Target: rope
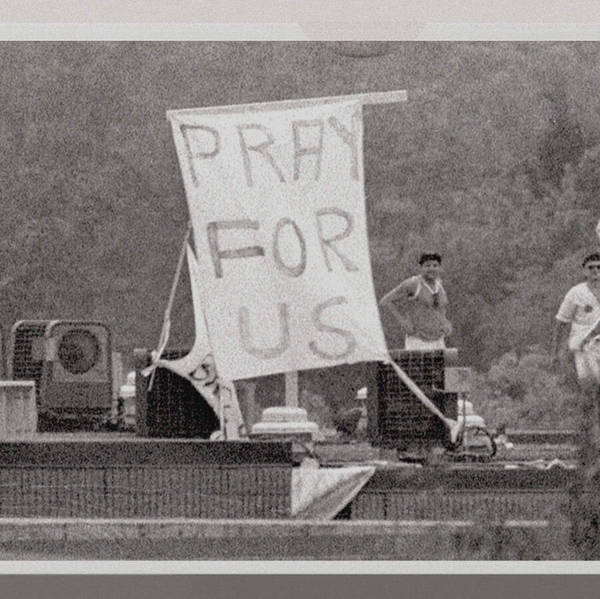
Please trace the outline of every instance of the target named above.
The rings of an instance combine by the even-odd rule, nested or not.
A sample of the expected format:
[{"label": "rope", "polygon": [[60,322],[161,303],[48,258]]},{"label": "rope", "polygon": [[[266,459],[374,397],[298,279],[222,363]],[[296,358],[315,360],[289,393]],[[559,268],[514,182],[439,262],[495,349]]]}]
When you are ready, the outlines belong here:
[{"label": "rope", "polygon": [[188,223],[181,248],[173,281],[164,315],[163,323],[157,349],[154,353],[151,365],[146,369],[145,374],[151,373],[150,380],[148,386],[148,391],[151,391],[153,385],[157,364],[161,357],[165,349],[169,339],[171,323],[170,316],[174,300],[176,290],[179,281],[189,239],[192,228],[192,224],[190,220]]}]

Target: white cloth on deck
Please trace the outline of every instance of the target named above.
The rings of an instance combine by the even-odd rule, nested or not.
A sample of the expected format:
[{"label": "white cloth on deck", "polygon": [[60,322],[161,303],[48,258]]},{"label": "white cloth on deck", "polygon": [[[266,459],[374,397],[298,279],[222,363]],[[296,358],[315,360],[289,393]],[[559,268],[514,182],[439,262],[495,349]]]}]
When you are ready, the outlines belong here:
[{"label": "white cloth on deck", "polygon": [[329,520],[335,517],[358,493],[368,481],[375,471],[375,466],[320,467],[306,462],[305,464],[292,469],[291,494],[291,516],[296,519],[316,519]]}]

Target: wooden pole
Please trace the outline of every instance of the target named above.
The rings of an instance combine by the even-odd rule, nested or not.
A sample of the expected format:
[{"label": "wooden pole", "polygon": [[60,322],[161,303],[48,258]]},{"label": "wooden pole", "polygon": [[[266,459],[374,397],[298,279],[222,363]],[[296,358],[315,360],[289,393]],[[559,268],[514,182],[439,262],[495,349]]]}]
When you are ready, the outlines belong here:
[{"label": "wooden pole", "polygon": [[289,371],[285,373],[285,407],[299,407],[298,394],[298,371]]},{"label": "wooden pole", "polygon": [[301,98],[289,100],[231,105],[203,107],[172,110],[167,111],[167,118],[172,119],[192,113],[200,113],[207,114],[235,112],[252,112],[281,109],[303,107],[327,103],[332,103],[350,101],[359,101],[362,105],[385,104],[407,101],[407,92],[403,90],[390,91],[310,98]]}]

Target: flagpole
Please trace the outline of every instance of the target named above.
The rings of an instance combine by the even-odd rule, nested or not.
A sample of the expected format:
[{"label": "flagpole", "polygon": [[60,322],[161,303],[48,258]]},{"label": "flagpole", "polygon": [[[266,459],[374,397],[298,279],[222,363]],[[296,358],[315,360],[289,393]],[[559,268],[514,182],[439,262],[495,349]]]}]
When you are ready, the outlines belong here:
[{"label": "flagpole", "polygon": [[317,105],[356,101],[363,105],[388,104],[407,101],[407,90],[391,90],[389,91],[362,93],[322,97],[302,98],[275,101],[228,105],[212,106],[171,110],[167,110],[167,118],[171,120],[191,114],[215,114],[245,112],[259,112],[273,110],[284,110],[290,108],[304,108]]},{"label": "flagpole", "polygon": [[[188,222],[178,260],[176,269],[164,315],[163,323],[158,343],[158,347],[154,362],[160,359],[168,341],[170,332],[170,314],[174,300],[176,289],[178,285],[190,234],[192,230],[192,223],[190,219]],[[153,384],[155,373],[155,367],[152,371],[147,391],[151,391]]]}]

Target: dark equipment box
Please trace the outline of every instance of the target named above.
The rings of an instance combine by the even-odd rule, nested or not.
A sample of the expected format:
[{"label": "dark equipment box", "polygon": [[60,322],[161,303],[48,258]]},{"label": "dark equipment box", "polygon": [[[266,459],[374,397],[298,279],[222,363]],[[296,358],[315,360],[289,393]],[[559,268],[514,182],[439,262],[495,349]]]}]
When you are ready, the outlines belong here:
[{"label": "dark equipment box", "polygon": [[[392,366],[380,362],[372,364],[372,391],[369,387],[368,402],[368,426],[369,440],[374,446],[406,450],[428,446],[444,442],[446,431],[444,424],[422,404],[419,400],[398,377]],[[392,358],[432,401],[445,416],[456,420],[458,394],[445,392],[445,368],[450,361],[446,356],[451,354],[447,350],[431,351],[419,351],[393,350],[389,353]]]},{"label": "dark equipment box", "polygon": [[[400,380],[391,366],[378,362],[369,362],[319,369],[300,371],[298,380],[300,404],[313,393],[320,393],[324,402],[331,409],[348,408],[356,404],[356,392],[362,387],[367,387],[368,393],[367,407],[369,439],[373,446],[403,450],[419,446],[431,446],[445,439],[445,428],[438,418],[429,412]],[[208,404],[190,382],[164,368],[156,368],[152,390],[148,390],[149,377],[142,376],[141,371],[151,364],[151,352],[147,349],[138,349],[134,351],[136,371],[136,427],[138,435],[145,437],[190,438],[207,438],[219,428],[218,418]],[[444,415],[454,419],[457,415],[457,394],[445,392],[445,367],[450,363],[449,350],[432,352],[392,350],[391,354],[398,364],[438,407]],[[284,404],[285,386],[283,374],[234,381],[241,410],[248,428],[257,420],[263,408]],[[165,349],[162,358],[177,359],[186,355],[189,349]]]},{"label": "dark equipment box", "polygon": [[[209,404],[190,382],[165,368],[156,368],[152,387],[149,391],[150,376],[143,376],[141,372],[151,364],[151,352],[146,349],[135,349],[134,353],[136,376],[136,431],[139,436],[153,438],[199,438],[208,439],[213,432],[219,430],[219,420]],[[179,359],[188,353],[189,349],[168,349],[163,352],[162,358],[168,360]]]}]

